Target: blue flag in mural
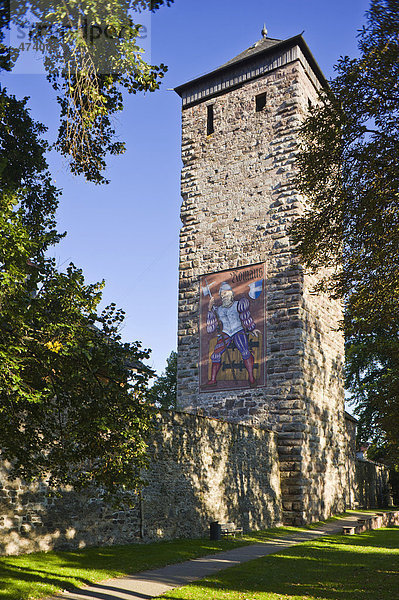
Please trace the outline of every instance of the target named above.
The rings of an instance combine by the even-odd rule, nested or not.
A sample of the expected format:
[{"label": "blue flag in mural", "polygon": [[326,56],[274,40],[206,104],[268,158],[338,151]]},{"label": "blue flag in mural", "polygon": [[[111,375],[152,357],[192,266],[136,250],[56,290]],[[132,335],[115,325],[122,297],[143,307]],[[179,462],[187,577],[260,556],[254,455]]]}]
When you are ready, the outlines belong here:
[{"label": "blue flag in mural", "polygon": [[249,286],[250,290],[248,294],[250,298],[254,300],[258,298],[261,295],[263,287],[263,279],[256,281],[249,284]]}]

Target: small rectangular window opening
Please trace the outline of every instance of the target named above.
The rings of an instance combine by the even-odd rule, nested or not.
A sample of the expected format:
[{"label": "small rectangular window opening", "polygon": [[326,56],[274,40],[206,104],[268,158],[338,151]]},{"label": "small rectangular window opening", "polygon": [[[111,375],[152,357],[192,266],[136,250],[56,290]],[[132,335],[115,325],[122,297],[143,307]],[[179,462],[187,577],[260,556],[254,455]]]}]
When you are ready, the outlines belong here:
[{"label": "small rectangular window opening", "polygon": [[207,135],[211,135],[214,131],[214,106],[212,105],[208,105],[207,108]]},{"label": "small rectangular window opening", "polygon": [[260,112],[261,111],[265,108],[266,104],[266,93],[261,93],[263,94],[260,94],[255,97],[256,107],[256,112]]}]

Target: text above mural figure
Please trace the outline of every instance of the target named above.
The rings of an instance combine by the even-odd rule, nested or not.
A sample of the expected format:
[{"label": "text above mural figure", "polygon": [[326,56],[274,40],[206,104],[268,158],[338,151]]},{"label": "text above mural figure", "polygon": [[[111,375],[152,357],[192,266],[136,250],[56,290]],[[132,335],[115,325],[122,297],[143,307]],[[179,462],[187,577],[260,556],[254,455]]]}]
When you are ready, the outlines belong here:
[{"label": "text above mural figure", "polygon": [[236,389],[264,385],[264,333],[265,321],[264,316],[263,265],[256,268],[242,268],[232,271],[213,274],[202,277],[201,282],[200,319],[201,350],[200,365],[200,391],[215,389]]}]

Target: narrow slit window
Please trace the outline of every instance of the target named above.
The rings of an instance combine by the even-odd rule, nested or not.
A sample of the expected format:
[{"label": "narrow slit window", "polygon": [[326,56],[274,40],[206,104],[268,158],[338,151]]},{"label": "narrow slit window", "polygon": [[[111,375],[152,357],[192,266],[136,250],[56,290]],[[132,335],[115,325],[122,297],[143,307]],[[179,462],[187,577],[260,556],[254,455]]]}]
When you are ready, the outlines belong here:
[{"label": "narrow slit window", "polygon": [[260,94],[255,97],[256,111],[256,112],[260,112],[261,111],[265,108],[266,104],[266,93],[261,93],[263,94]]},{"label": "narrow slit window", "polygon": [[207,108],[207,135],[211,135],[214,131],[214,106],[212,105],[208,105]]}]

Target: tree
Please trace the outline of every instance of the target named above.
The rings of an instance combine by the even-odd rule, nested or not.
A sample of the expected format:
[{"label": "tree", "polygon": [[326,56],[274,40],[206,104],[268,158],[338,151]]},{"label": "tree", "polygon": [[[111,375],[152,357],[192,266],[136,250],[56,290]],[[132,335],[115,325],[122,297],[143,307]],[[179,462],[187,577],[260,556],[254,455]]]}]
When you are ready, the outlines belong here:
[{"label": "tree", "polygon": [[358,440],[360,444],[368,441],[372,441],[372,448],[368,454],[376,459],[398,465],[399,459],[399,353],[398,327],[395,333],[392,327],[387,330],[376,325],[374,331],[365,333],[361,331],[349,336],[346,343],[346,354],[347,388],[352,394],[352,402],[359,417]]},{"label": "tree", "polygon": [[[105,159],[108,154],[116,155],[124,152],[125,146],[116,136],[111,120],[114,115],[123,109],[123,92],[130,94],[158,89],[167,68],[164,64],[150,65],[145,61],[139,40],[144,27],[138,23],[140,12],[144,10],[156,11],[163,5],[169,6],[174,0],[70,0],[66,3],[55,0],[11,0],[0,5],[0,68],[10,70],[17,59],[21,48],[7,48],[4,43],[6,30],[14,27],[23,32],[29,31],[29,37],[22,44],[29,43],[43,53],[47,78],[57,93],[57,99],[60,106],[60,124],[56,148],[69,159],[71,171],[76,174],[83,174],[87,180],[96,183],[107,183],[103,173],[106,165]],[[132,13],[138,18],[132,19]]]},{"label": "tree", "polygon": [[2,90],[0,101],[0,289],[0,445],[2,458],[11,461],[11,475],[31,480],[47,474],[51,488],[68,483],[77,489],[91,485],[99,487],[118,501],[124,500],[126,487],[133,492],[141,482],[140,473],[146,462],[146,439],[152,425],[153,410],[146,400],[147,384],[153,372],[141,362],[150,355],[137,343],[122,343],[118,331],[125,315],[112,304],[99,315],[97,310],[103,284],[86,284],[81,271],[71,264],[64,273],[57,271],[54,260],[45,257],[47,248],[59,240],[54,221],[58,193],[52,184],[45,159],[46,144],[41,138],[44,128],[31,119],[25,107],[26,100],[19,101]]},{"label": "tree", "polygon": [[[146,463],[146,438],[152,426],[153,409],[147,399],[147,383],[153,372],[141,362],[150,355],[139,343],[122,344],[118,331],[125,315],[112,304],[99,315],[97,310],[103,284],[86,285],[82,272],[71,264],[64,273],[57,271],[54,261],[46,258],[46,251],[63,236],[56,231],[55,215],[59,193],[52,184],[45,157],[48,145],[41,137],[47,128],[31,120],[24,101],[17,100],[0,87],[0,358],[0,411],[2,422],[0,445],[2,458],[11,460],[11,475],[31,480],[46,474],[51,487],[69,483],[78,489],[90,485],[98,486],[119,502],[126,498],[125,488],[133,492],[140,483],[140,471]],[[137,42],[143,27],[130,18],[131,11],[156,10],[174,0],[71,0],[67,3],[50,0],[23,0],[0,5],[0,69],[11,70],[21,48],[9,48],[4,43],[8,28],[28,26],[30,13],[38,23],[30,32],[28,40],[43,51],[47,78],[56,91],[60,109],[60,126],[55,147],[69,159],[72,173],[84,175],[89,182],[104,183],[105,156],[124,152],[124,144],[116,138],[111,119],[123,106],[123,92],[155,91],[167,67],[148,65]],[[112,49],[83,35],[86,22],[95,28],[104,23],[117,33]],[[123,27],[127,35],[119,35]]]},{"label": "tree", "polygon": [[173,351],[167,359],[167,364],[164,372],[156,378],[155,382],[150,390],[150,398],[155,405],[165,410],[176,410],[177,378],[177,352]]},{"label": "tree", "polygon": [[292,233],[300,257],[306,266],[315,269],[328,266],[330,274],[317,287],[329,290],[333,296],[343,298],[345,303],[345,327],[347,351],[347,383],[364,421],[364,431],[377,432],[398,455],[399,424],[397,411],[399,400],[399,318],[398,311],[399,289],[399,135],[399,0],[372,0],[367,16],[367,24],[359,33],[359,59],[341,58],[336,67],[337,75],[320,94],[319,104],[313,107],[301,130],[303,142],[297,165],[298,173],[297,183],[299,190],[309,201],[305,214],[294,223]]}]

